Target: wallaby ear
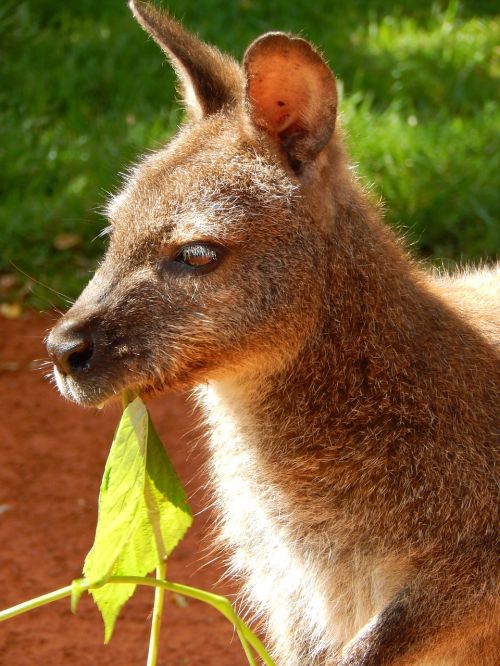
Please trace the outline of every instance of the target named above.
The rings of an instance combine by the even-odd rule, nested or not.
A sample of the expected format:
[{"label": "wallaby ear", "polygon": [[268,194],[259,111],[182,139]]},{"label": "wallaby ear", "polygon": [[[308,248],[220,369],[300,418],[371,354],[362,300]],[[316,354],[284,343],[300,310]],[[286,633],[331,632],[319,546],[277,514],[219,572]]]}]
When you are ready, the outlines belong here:
[{"label": "wallaby ear", "polygon": [[331,71],[317,51],[306,40],[283,33],[276,32],[263,35],[250,45],[244,57],[247,102],[253,122],[267,131],[286,153],[293,169],[299,174],[303,166],[312,160],[328,142],[334,130],[336,117],[337,99],[335,80]]},{"label": "wallaby ear", "polygon": [[129,0],[129,6],[136,20],[153,38],[167,55],[175,70],[181,85],[182,96],[192,119],[199,120],[204,116],[216,113],[226,106],[234,106],[242,100],[243,82],[243,75],[238,63],[202,41],[182,28],[180,24],[164,12],[159,10],[149,3]]}]

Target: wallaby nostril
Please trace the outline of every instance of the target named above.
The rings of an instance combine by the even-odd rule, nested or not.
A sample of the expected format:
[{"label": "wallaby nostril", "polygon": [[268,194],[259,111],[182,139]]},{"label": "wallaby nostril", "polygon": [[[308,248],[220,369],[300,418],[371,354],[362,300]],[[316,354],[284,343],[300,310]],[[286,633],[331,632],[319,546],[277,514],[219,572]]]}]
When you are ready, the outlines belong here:
[{"label": "wallaby nostril", "polygon": [[49,336],[46,344],[49,355],[59,370],[65,374],[71,374],[77,371],[87,369],[94,352],[94,344],[93,337],[89,332],[75,331],[71,326],[65,327],[60,327],[56,326]]},{"label": "wallaby nostril", "polygon": [[94,346],[91,339],[85,339],[76,346],[66,358],[66,365],[71,370],[76,370],[85,368],[88,364],[92,356]]}]

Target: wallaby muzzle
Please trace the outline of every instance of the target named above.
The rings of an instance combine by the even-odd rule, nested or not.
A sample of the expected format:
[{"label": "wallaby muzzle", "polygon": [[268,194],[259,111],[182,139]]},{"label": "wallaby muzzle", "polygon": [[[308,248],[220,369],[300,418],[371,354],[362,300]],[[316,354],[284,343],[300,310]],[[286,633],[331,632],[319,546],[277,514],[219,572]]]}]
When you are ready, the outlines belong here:
[{"label": "wallaby muzzle", "polygon": [[120,325],[120,320],[126,320],[126,305],[127,295],[125,290],[117,288],[107,274],[99,270],[76,302],[51,330],[46,340],[47,353],[54,364],[54,376],[59,389],[64,396],[81,404],[93,405],[102,403],[122,388],[126,368],[123,362],[127,345],[125,339],[129,337],[129,330],[125,330],[125,324]]}]

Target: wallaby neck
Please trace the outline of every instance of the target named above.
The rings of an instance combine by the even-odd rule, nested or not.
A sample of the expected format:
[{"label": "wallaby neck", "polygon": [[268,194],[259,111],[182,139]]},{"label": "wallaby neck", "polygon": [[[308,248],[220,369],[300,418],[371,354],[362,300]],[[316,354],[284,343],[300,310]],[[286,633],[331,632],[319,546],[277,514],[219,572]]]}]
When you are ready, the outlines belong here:
[{"label": "wallaby neck", "polygon": [[[322,281],[314,328],[305,335],[299,350],[278,371],[272,362],[260,364],[258,371],[243,372],[210,384],[218,396],[216,405],[224,404],[232,421],[245,431],[245,438],[262,448],[263,456],[268,458],[275,451],[279,461],[283,451],[311,457],[327,448],[344,447],[346,430],[360,435],[380,419],[380,409],[397,405],[399,398],[392,395],[408,372],[413,378],[415,365],[420,365],[417,356],[433,354],[429,348],[419,350],[419,339],[432,339],[424,330],[432,326],[424,313],[432,308],[418,283],[418,275],[389,230],[384,228],[360,192],[353,191],[343,204],[335,206],[335,219],[330,222],[331,232],[323,257],[327,260],[317,276]],[[439,306],[430,318],[439,317]],[[304,312],[304,318],[311,317],[311,312]]]}]

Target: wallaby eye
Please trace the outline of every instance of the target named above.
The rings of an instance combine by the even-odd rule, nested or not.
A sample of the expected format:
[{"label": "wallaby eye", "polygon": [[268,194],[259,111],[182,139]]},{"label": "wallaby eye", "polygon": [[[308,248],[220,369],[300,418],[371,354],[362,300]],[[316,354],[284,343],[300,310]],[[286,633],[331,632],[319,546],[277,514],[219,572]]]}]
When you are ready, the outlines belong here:
[{"label": "wallaby eye", "polygon": [[194,243],[184,246],[177,250],[176,254],[169,259],[162,261],[162,269],[177,273],[204,274],[210,272],[218,266],[223,257],[223,248],[213,244],[203,243]]},{"label": "wallaby eye", "polygon": [[217,262],[219,258],[217,252],[213,246],[201,244],[196,244],[183,247],[177,255],[176,260],[183,263],[192,268],[207,267]]}]

